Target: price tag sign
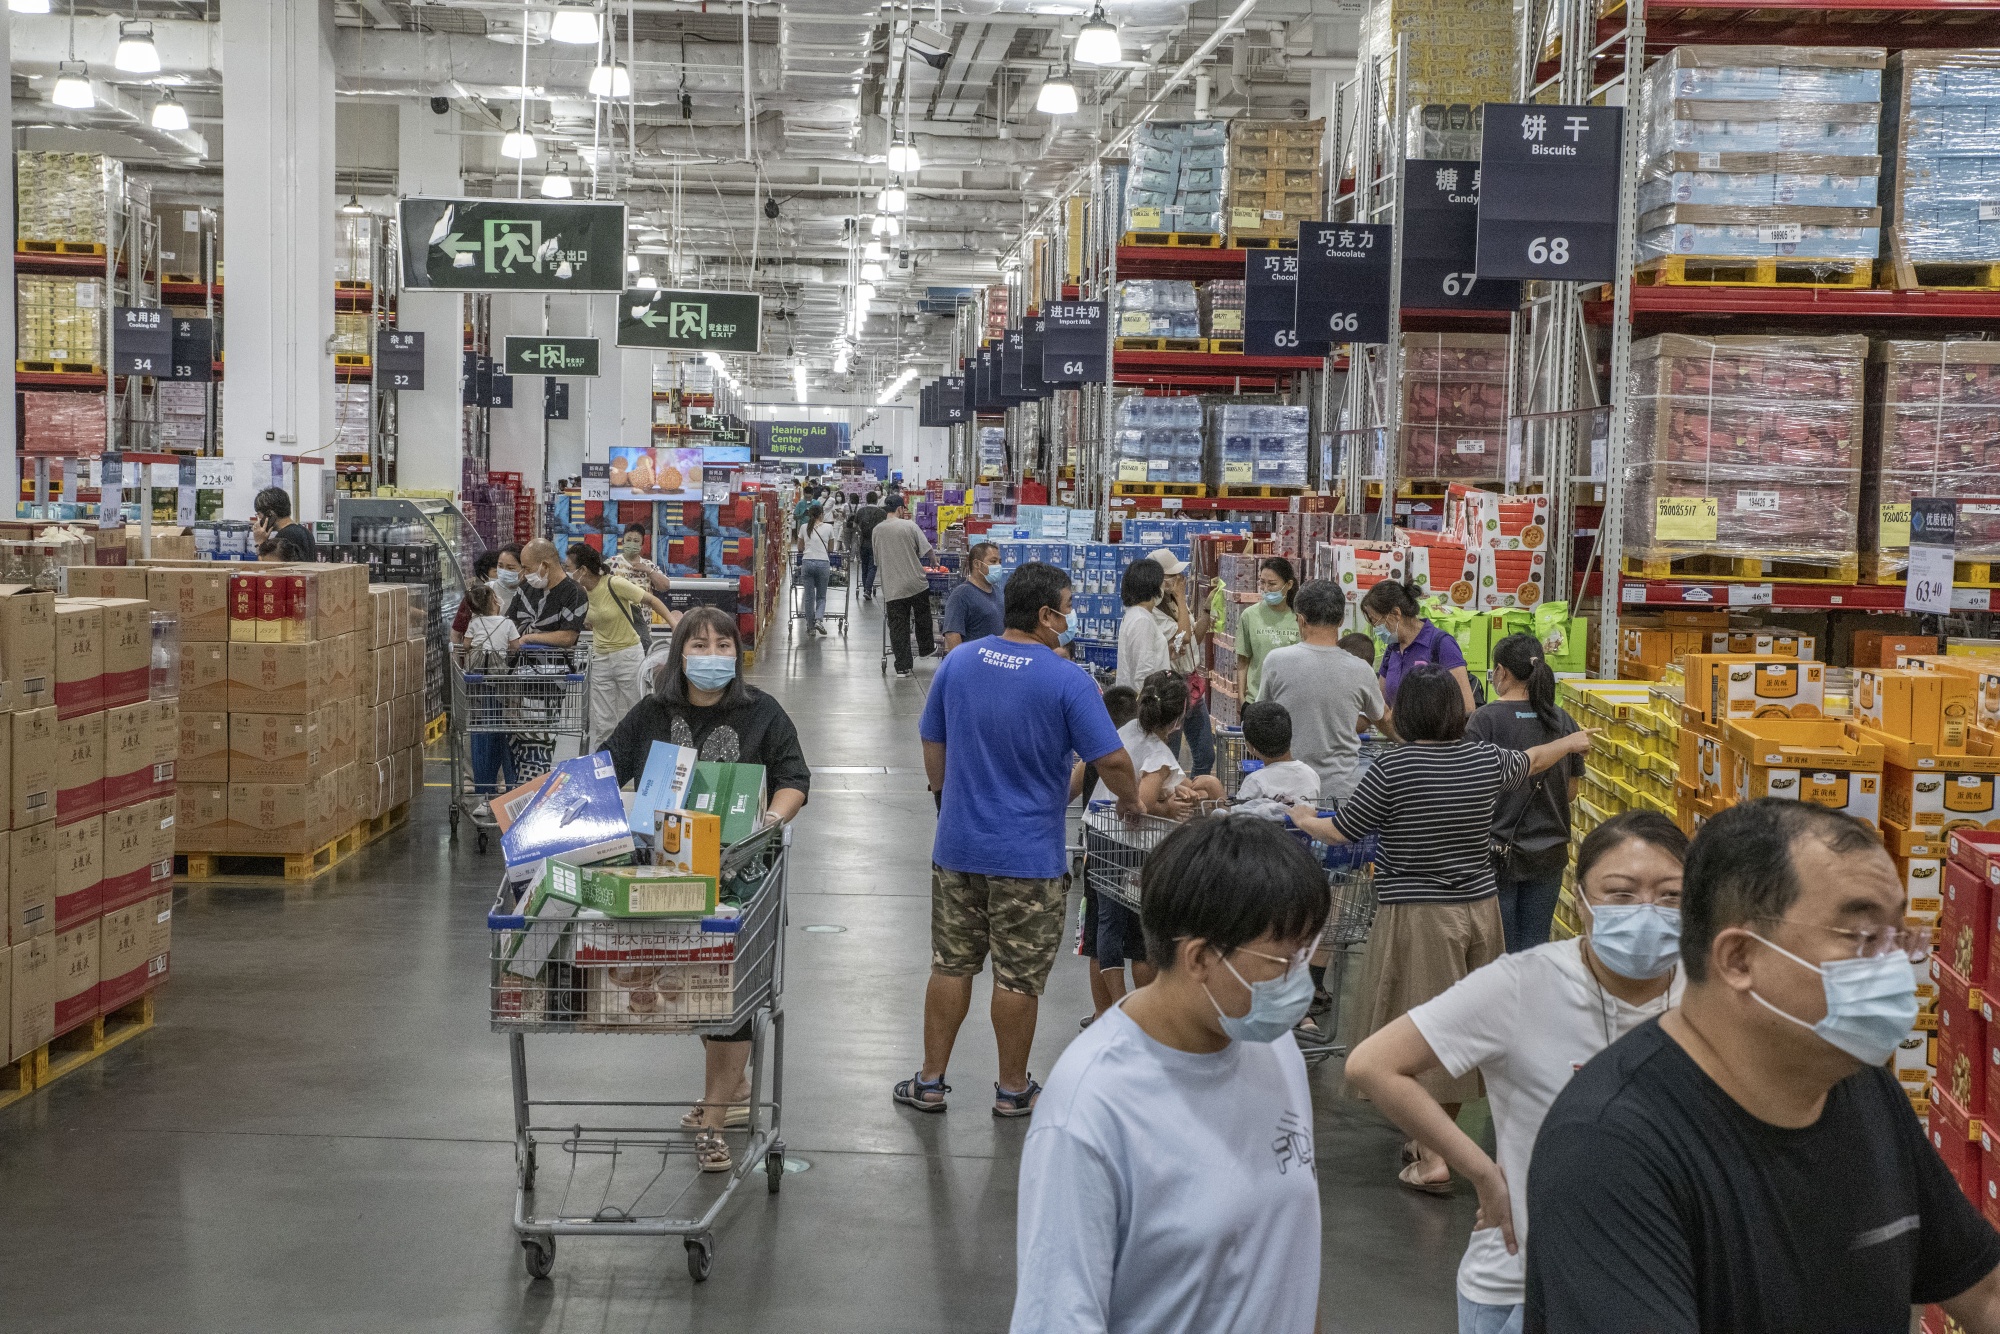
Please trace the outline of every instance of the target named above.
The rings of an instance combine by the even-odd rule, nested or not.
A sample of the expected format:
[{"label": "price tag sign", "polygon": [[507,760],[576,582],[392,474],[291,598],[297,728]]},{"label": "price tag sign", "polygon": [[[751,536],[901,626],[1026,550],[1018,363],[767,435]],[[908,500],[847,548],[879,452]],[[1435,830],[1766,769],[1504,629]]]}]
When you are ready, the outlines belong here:
[{"label": "price tag sign", "polygon": [[1060,386],[1108,382],[1106,350],[1108,334],[1106,303],[1102,300],[1053,302],[1044,309],[1040,378],[1046,384]]},{"label": "price tag sign", "polygon": [[374,383],[389,389],[420,391],[424,388],[425,350],[423,332],[383,329],[377,335]]},{"label": "price tag sign", "polygon": [[1618,186],[1622,144],[1622,108],[1566,105],[1489,103],[1485,105],[1475,268],[1481,280],[1520,279],[1560,281],[1608,281],[1615,276]]},{"label": "price tag sign", "polygon": [[1916,497],[1910,501],[1910,542],[1904,610],[1948,615],[1953,609],[1953,584],[1957,501],[1949,498]]},{"label": "price tag sign", "polygon": [[1774,606],[1774,585],[1766,584],[1731,584],[1728,590],[1728,603],[1732,606]]},{"label": "price tag sign", "polygon": [[1514,310],[1521,304],[1518,281],[1480,277],[1476,273],[1477,239],[1481,162],[1451,160],[1409,160],[1405,165],[1405,225],[1402,255],[1402,303],[1405,308],[1477,310]]},{"label": "price tag sign", "polygon": [[113,310],[113,366],[116,374],[152,376],[165,378],[171,376],[173,345],[172,329],[165,312],[158,309],[119,307]]},{"label": "price tag sign", "polygon": [[580,492],[584,501],[609,501],[609,462],[599,463],[586,462],[581,465]]},{"label": "price tag sign", "polygon": [[235,483],[235,460],[216,457],[200,457],[195,460],[195,485],[202,489],[219,489],[231,486]]},{"label": "price tag sign", "polygon": [[175,318],[172,323],[170,340],[171,378],[180,382],[203,383],[213,380],[214,345],[213,340],[213,321],[205,318]]},{"label": "price tag sign", "polygon": [[1655,537],[1665,541],[1713,542],[1717,540],[1719,512],[1718,501],[1712,497],[1679,497],[1661,496],[1656,498]]},{"label": "price tag sign", "polygon": [[1331,342],[1383,343],[1388,337],[1393,227],[1379,224],[1301,222],[1299,229],[1299,265],[1293,326],[1302,339],[1324,339]]},{"label": "price tag sign", "polygon": [[1908,547],[1910,538],[1910,506],[1908,502],[1895,503],[1884,503],[1879,506],[1879,548]]},{"label": "price tag sign", "polygon": [[1296,251],[1247,250],[1245,264],[1244,355],[1325,356],[1331,349],[1330,339],[1302,340],[1293,325],[1297,298],[1299,257]]}]

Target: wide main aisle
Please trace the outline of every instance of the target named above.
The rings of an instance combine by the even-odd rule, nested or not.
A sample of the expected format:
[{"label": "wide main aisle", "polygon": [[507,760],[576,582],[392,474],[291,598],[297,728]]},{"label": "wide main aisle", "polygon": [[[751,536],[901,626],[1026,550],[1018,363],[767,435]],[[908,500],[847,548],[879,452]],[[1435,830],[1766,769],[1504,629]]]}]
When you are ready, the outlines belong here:
[{"label": "wide main aisle", "polygon": [[[786,1142],[795,1167],[776,1197],[751,1182],[721,1215],[712,1278],[693,1284],[678,1241],[564,1240],[551,1281],[529,1282],[509,1224],[514,1173],[505,1040],[486,1031],[487,909],[499,861],[447,840],[444,789],[427,786],[411,824],[309,889],[183,887],[176,892],[175,971],[156,1030],[0,1115],[0,1327],[13,1334],[176,1330],[489,1334],[493,1331],[1003,1331],[1013,1296],[1016,1171],[1026,1127],[987,1114],[994,1057],[983,977],[953,1066],[954,1110],[924,1117],[891,1104],[889,1086],[917,1065],[928,950],[928,853],[934,819],[915,727],[932,664],[902,682],[879,671],[880,605],[860,604],[849,638],[774,643],[751,676],[791,711],[815,771],[811,802],[796,824],[788,949]],[[1469,1187],[1451,1201],[1414,1197],[1394,1183],[1398,1136],[1368,1108],[1340,1098],[1338,1063],[1318,1070],[1317,1160],[1325,1222],[1324,1329],[1438,1331],[1453,1327],[1453,1276],[1476,1205]],[[697,1096],[701,1057],[692,1038],[575,1037],[529,1043],[540,1094],[567,1073],[630,1096]],[[1083,962],[1065,953],[1048,987],[1032,1068],[1044,1078],[1089,1006]],[[543,1154],[545,1189],[563,1156]]]}]

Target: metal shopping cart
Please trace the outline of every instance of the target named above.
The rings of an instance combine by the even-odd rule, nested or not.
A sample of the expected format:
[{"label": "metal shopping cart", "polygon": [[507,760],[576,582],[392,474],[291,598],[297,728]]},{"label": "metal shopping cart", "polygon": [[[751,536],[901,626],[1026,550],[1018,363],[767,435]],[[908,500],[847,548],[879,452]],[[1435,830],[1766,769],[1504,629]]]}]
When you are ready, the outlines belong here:
[{"label": "metal shopping cart", "polygon": [[[771,1194],[780,1192],[785,1163],[781,1126],[783,1051],[783,975],[789,830],[775,825],[723,852],[723,895],[740,903],[736,918],[579,919],[549,915],[554,900],[541,900],[539,916],[522,915],[505,886],[487,922],[492,935],[490,1027],[509,1036],[518,1182],[512,1219],[530,1276],[545,1279],[553,1268],[557,1236],[681,1236],[693,1280],[706,1280],[714,1257],[713,1223],[744,1180],[761,1167]],[[527,1035],[589,1034],[729,1036],[748,1022],[752,1030],[747,1126],[723,1130],[736,1163],[717,1189],[701,1190],[704,1175],[695,1165],[697,1130],[668,1115],[697,1107],[698,1102],[530,1097],[526,1054]],[[538,1150],[552,1146],[560,1153],[546,1188],[538,1180]],[[604,1124],[585,1124],[592,1112],[609,1114]]]},{"label": "metal shopping cart", "polygon": [[[962,578],[949,570],[926,567],[928,597],[913,608],[911,629],[913,652],[919,641],[915,617],[926,616],[930,618],[934,643],[940,652],[944,604],[949,592]],[[889,611],[886,604],[883,609],[880,669],[886,675],[893,657],[893,648]]]},{"label": "metal shopping cart", "polygon": [[1215,753],[1214,773],[1229,798],[1234,799],[1242,782],[1244,762],[1249,758],[1242,732],[1239,727],[1213,726],[1212,736]]},{"label": "metal shopping cart", "polygon": [[[541,738],[546,738],[551,755],[558,738],[573,738],[580,751],[587,726],[590,652],[587,644],[568,649],[529,647],[503,667],[483,670],[478,650],[472,650],[470,670],[465,657],[453,657],[451,674],[452,702],[450,713],[451,801],[449,819],[453,839],[463,818],[474,827],[478,852],[484,853],[498,824],[485,802],[496,793],[477,792],[475,752],[490,746],[511,747],[517,737],[533,739],[539,752]],[[517,780],[526,781],[547,767],[521,773],[518,761],[512,765]]]},{"label": "metal shopping cart", "polygon": [[[849,577],[849,567],[846,552],[830,551],[831,574],[823,620],[838,621],[841,636],[847,635],[852,592]],[[795,551],[791,565],[789,621],[797,622],[805,619],[805,599],[809,592],[803,580],[801,558]]]}]

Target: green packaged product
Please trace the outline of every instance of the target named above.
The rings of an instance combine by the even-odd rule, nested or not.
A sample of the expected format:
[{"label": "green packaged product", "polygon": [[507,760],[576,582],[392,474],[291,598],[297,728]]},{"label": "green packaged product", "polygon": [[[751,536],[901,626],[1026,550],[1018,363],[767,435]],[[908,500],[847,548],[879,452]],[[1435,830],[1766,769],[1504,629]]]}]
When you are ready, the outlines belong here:
[{"label": "green packaged product", "polygon": [[555,856],[547,862],[541,889],[547,896],[613,917],[700,917],[712,914],[718,903],[718,883],[715,877],[688,875],[655,866],[608,863],[577,864]]},{"label": "green packaged product", "polygon": [[716,815],[721,819],[721,842],[726,846],[740,842],[757,832],[765,811],[765,771],[762,765],[704,761],[697,763],[685,809]]}]

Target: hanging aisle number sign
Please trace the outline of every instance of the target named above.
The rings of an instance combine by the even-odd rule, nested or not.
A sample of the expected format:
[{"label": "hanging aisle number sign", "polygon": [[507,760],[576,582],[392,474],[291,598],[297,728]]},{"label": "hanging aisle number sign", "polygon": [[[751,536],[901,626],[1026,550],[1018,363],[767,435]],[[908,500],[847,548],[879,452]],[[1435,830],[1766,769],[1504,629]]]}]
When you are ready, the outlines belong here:
[{"label": "hanging aisle number sign", "polygon": [[424,390],[425,356],[425,334],[421,331],[408,331],[384,328],[377,333],[375,359],[375,383],[378,388],[418,391]]},{"label": "hanging aisle number sign", "polygon": [[1404,309],[1513,310],[1520,305],[1518,281],[1480,277],[1475,269],[1482,163],[1474,161],[1412,159],[1405,164],[1404,224],[1401,299]]},{"label": "hanging aisle number sign", "polygon": [[959,424],[969,420],[971,414],[966,401],[966,381],[964,375],[939,377],[938,388],[940,425],[945,426]]},{"label": "hanging aisle number sign", "polygon": [[1085,383],[1106,383],[1108,379],[1106,357],[1108,332],[1106,306],[1102,300],[1060,301],[1049,304],[1044,310],[1040,378],[1046,384],[1067,386]]},{"label": "hanging aisle number sign", "polygon": [[1245,263],[1244,350],[1245,355],[1325,356],[1332,346],[1328,339],[1302,340],[1293,325],[1300,258],[1296,251],[1248,250]]},{"label": "hanging aisle number sign", "polygon": [[1482,183],[1477,210],[1477,272],[1481,280],[1504,279],[1599,282],[1615,278],[1619,181],[1623,123],[1622,108],[1539,104],[1486,104],[1483,126]]},{"label": "hanging aisle number sign", "polygon": [[113,336],[113,362],[117,374],[167,377],[171,375],[172,355],[172,330],[164,311],[152,308],[116,307],[114,311]]},{"label": "hanging aisle number sign", "polygon": [[1333,342],[1382,343],[1388,339],[1393,227],[1379,224],[1301,222],[1299,230],[1299,266],[1293,327],[1300,338]]}]

